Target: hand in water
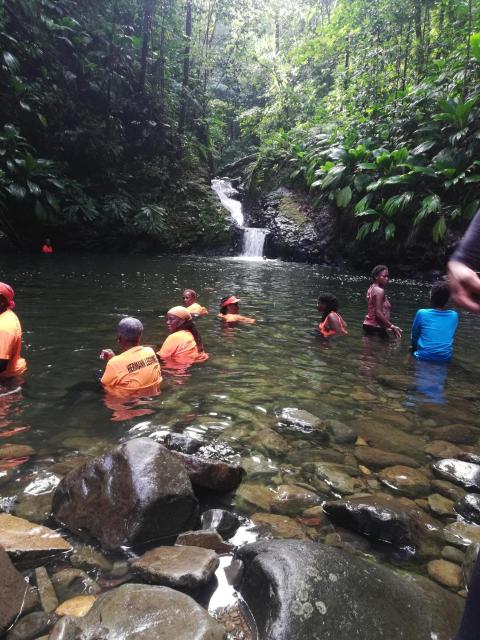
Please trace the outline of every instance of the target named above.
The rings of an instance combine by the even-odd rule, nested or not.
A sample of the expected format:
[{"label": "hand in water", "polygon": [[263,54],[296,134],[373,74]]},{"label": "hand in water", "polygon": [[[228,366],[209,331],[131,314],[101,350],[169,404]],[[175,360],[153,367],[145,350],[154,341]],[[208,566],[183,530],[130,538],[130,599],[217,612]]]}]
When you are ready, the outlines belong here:
[{"label": "hand in water", "polygon": [[448,279],[451,291],[451,297],[458,306],[475,313],[480,313],[480,303],[477,297],[480,292],[480,279],[474,270],[461,262],[451,260],[448,264]]},{"label": "hand in water", "polygon": [[397,326],[392,324],[392,325],[390,328],[390,329],[395,336],[395,337],[399,338],[402,336],[402,332],[403,332],[401,328]]},{"label": "hand in water", "polygon": [[112,349],[103,349],[99,357],[103,360],[106,361],[110,360],[115,355]]}]

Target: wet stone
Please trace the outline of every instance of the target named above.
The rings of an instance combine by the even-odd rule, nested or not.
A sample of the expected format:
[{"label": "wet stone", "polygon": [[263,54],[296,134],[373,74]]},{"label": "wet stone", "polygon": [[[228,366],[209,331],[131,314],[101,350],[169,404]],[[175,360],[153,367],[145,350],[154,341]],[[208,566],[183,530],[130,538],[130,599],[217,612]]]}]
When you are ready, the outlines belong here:
[{"label": "wet stone", "polygon": [[466,494],[465,490],[445,480],[432,479],[431,484],[432,489],[441,495],[455,502],[455,501],[459,500]]},{"label": "wet stone", "polygon": [[51,579],[57,595],[60,602],[67,600],[79,595],[93,595],[100,592],[100,586],[82,570],[77,568],[70,568],[61,570],[52,575]]},{"label": "wet stone", "polygon": [[0,545],[0,635],[9,627],[19,614],[26,613],[32,609],[37,604],[38,600],[37,593],[32,591],[24,578],[13,565],[6,551]]},{"label": "wet stone", "polygon": [[462,570],[458,565],[443,559],[429,561],[427,567],[428,575],[435,581],[444,586],[457,590],[462,587]]},{"label": "wet stone", "polygon": [[365,489],[366,484],[364,479],[358,477],[358,472],[354,469],[333,463],[326,463],[317,462],[313,463],[307,463],[303,465],[307,480],[315,487],[317,487],[317,480],[327,484],[331,491],[338,494],[343,495],[353,494]]},{"label": "wet stone", "polygon": [[199,531],[191,531],[180,534],[177,538],[175,542],[176,545],[192,546],[210,549],[219,554],[223,554],[231,552],[235,547],[225,542],[217,531],[213,530],[201,530]]},{"label": "wet stone", "polygon": [[306,539],[306,535],[302,526],[296,521],[288,516],[262,513],[252,514],[251,519],[260,532],[265,533],[270,537],[284,539]]},{"label": "wet stone", "polygon": [[174,452],[185,468],[193,486],[221,493],[225,493],[236,489],[240,484],[245,473],[242,467],[224,462],[215,460],[206,460],[199,457],[183,454],[178,452]]},{"label": "wet stone", "polygon": [[295,408],[283,408],[279,414],[279,419],[280,423],[295,430],[298,430],[307,433],[314,431],[316,432],[316,436],[323,434],[326,441],[328,438],[328,433],[321,419],[307,411]]},{"label": "wet stone", "polygon": [[65,601],[57,608],[55,612],[58,617],[68,616],[79,617],[83,617],[89,612],[96,600],[96,596],[92,595],[79,595]]},{"label": "wet stone", "polygon": [[48,528],[8,514],[0,514],[0,545],[4,547],[11,558],[23,565],[27,564],[30,566],[40,562],[44,558],[49,558],[67,553],[71,550],[71,545],[56,532]]},{"label": "wet stone", "polygon": [[357,446],[354,453],[358,461],[374,469],[379,469],[396,465],[403,465],[409,467],[418,467],[419,463],[414,459],[399,453],[385,451],[371,447],[365,446]]},{"label": "wet stone", "polygon": [[371,446],[378,449],[400,453],[418,459],[424,459],[423,449],[425,445],[425,441],[423,437],[402,431],[402,430],[382,422],[362,419],[357,421],[354,426],[358,434]]},{"label": "wet stone", "polygon": [[99,551],[90,545],[75,542],[72,553],[69,557],[69,560],[73,567],[85,570],[87,571],[93,569],[105,571],[112,571],[112,563]]},{"label": "wet stone", "polygon": [[300,486],[283,484],[277,487],[271,509],[275,513],[290,515],[295,515],[301,512],[306,508],[317,505],[321,503],[321,498],[316,494]]},{"label": "wet stone", "polygon": [[216,553],[209,549],[187,546],[177,546],[175,547],[159,547],[147,552],[131,563],[131,571],[147,582],[171,587],[176,589],[194,591],[209,582],[219,564],[219,559]]},{"label": "wet stone", "polygon": [[464,579],[464,584],[468,587],[470,583],[473,571],[478,559],[480,548],[480,543],[476,542],[478,543],[473,543],[468,546],[465,552],[465,556],[462,564],[462,568]]},{"label": "wet stone", "polygon": [[243,483],[236,492],[236,503],[238,508],[249,511],[255,510],[259,508],[265,511],[270,511],[275,498],[275,494],[273,490],[258,484],[248,483]]},{"label": "wet stone", "polygon": [[48,633],[58,619],[55,614],[42,612],[33,612],[21,618],[8,633],[5,640],[33,640]]},{"label": "wet stone", "polygon": [[465,553],[455,547],[449,546],[447,545],[442,549],[441,554],[442,558],[451,562],[461,565],[463,564],[465,557]]},{"label": "wet stone", "polygon": [[267,455],[271,454],[281,456],[286,454],[290,447],[288,440],[276,432],[272,429],[264,428],[250,435],[248,443],[253,451],[259,451],[264,453]]},{"label": "wet stone", "polygon": [[31,446],[18,444],[6,444],[0,446],[0,459],[16,458],[27,457],[31,456],[35,454],[35,450]]},{"label": "wet stone", "polygon": [[38,524],[45,524],[50,517],[52,512],[52,493],[48,493],[37,495],[30,495],[23,493],[17,499],[13,508],[13,514],[18,517],[23,518],[31,522]]},{"label": "wet stone", "polygon": [[424,449],[425,453],[431,456],[436,459],[455,458],[460,454],[461,450],[458,446],[449,442],[444,441],[440,440],[435,440],[428,444]]},{"label": "wet stone", "polygon": [[331,442],[338,444],[347,444],[355,442],[356,438],[356,434],[352,428],[344,423],[337,420],[332,419],[328,419],[323,422],[329,434]]},{"label": "wet stone", "polygon": [[444,459],[432,464],[432,469],[437,475],[441,477],[459,484],[468,490],[480,492],[480,465],[475,464],[454,459]]},{"label": "wet stone", "polygon": [[57,622],[49,636],[49,640],[65,640],[69,638],[82,638],[82,640],[113,640],[133,638],[144,640],[224,640],[224,628],[210,617],[208,613],[189,596],[168,588],[137,584],[128,584],[99,596],[86,616],[79,618],[68,616]]},{"label": "wet stone", "polygon": [[480,526],[475,524],[470,524],[458,521],[445,526],[444,531],[444,537],[446,542],[464,548],[468,547],[471,543],[480,543]]},{"label": "wet stone", "polygon": [[417,469],[401,465],[397,465],[392,467],[387,467],[380,472],[378,477],[381,482],[390,488],[400,492],[403,494],[413,498],[428,494],[430,490],[430,480],[426,474]]},{"label": "wet stone", "polygon": [[40,600],[43,609],[47,614],[52,612],[58,607],[58,599],[55,590],[45,567],[42,566],[35,569],[35,577]]},{"label": "wet stone", "polygon": [[164,443],[167,448],[187,454],[196,454],[203,444],[203,441],[193,436],[187,434],[173,433],[169,433],[165,438]]},{"label": "wet stone", "polygon": [[227,539],[233,535],[241,524],[241,518],[234,513],[221,509],[211,509],[204,512],[201,516],[201,521],[202,529],[207,530],[215,530],[225,539]]},{"label": "wet stone", "polygon": [[465,425],[457,424],[452,425],[436,428],[431,430],[432,435],[434,435],[437,440],[444,440],[456,444],[474,444],[478,441],[479,435],[479,431]]},{"label": "wet stone", "polygon": [[474,494],[466,494],[462,499],[455,503],[455,511],[469,521],[480,525],[480,495]]},{"label": "wet stone", "polygon": [[453,512],[454,503],[453,501],[439,494],[435,494],[428,495],[428,505],[431,511],[437,515],[444,516],[453,515],[454,511]]}]

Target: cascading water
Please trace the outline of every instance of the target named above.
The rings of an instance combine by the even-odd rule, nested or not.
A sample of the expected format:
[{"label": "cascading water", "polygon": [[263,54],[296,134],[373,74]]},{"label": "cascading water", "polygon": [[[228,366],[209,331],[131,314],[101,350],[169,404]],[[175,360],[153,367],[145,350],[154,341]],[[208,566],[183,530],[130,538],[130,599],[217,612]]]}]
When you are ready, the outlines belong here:
[{"label": "cascading water", "polygon": [[237,198],[240,194],[232,185],[231,181],[227,178],[217,178],[212,181],[212,189],[218,196],[222,204],[230,213],[233,220],[239,227],[243,229],[243,247],[241,256],[247,258],[262,258],[265,240],[268,231],[265,229],[250,227],[244,227],[244,218],[242,204]]}]

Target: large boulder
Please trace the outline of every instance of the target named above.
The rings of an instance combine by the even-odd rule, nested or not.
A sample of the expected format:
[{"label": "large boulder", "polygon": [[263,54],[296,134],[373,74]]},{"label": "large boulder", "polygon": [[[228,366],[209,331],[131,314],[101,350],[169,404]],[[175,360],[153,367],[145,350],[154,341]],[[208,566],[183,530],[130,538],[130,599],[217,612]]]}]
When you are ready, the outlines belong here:
[{"label": "large boulder", "polygon": [[244,571],[240,589],[253,614],[262,640],[353,640],[432,640],[450,640],[458,627],[463,606],[462,600],[423,578],[407,577],[330,546],[309,542],[276,540],[246,545],[237,552],[237,557],[244,562]]},{"label": "large boulder", "polygon": [[24,519],[3,512],[0,516],[0,544],[14,561],[20,566],[31,566],[42,562],[42,560],[71,552],[72,546],[55,531],[46,527],[32,523]]},{"label": "large boulder", "polygon": [[49,640],[66,640],[72,638],[80,638],[84,640],[116,640],[120,639],[137,640],[171,640],[176,638],[183,640],[223,640],[225,636],[224,628],[210,617],[208,613],[190,597],[167,587],[127,584],[108,592],[100,596],[87,614],[81,618],[67,616],[59,621],[50,633]]},{"label": "large boulder", "polygon": [[432,464],[433,471],[442,478],[457,483],[469,491],[480,492],[480,465],[451,458],[441,460]]},{"label": "large boulder", "polygon": [[395,498],[385,494],[354,496],[353,497],[325,503],[324,509],[333,523],[364,535],[376,542],[390,544],[393,551],[399,551],[406,555],[414,555],[420,559],[429,558],[438,555],[443,545],[442,530],[442,524],[425,513],[414,502],[404,498]]},{"label": "large boulder", "polygon": [[197,502],[184,466],[175,455],[159,444],[147,438],[137,438],[129,441],[73,470],[65,476],[55,491],[52,507],[56,520],[74,532],[85,531],[98,540],[105,549],[117,549],[125,545],[130,546],[157,540],[164,542],[174,538],[179,532],[192,529],[197,517]]}]

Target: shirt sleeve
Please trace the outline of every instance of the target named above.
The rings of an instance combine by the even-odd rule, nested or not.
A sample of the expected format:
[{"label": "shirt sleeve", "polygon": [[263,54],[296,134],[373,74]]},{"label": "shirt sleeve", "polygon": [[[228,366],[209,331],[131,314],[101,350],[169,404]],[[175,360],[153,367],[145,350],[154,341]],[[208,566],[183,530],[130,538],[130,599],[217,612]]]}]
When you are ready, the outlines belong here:
[{"label": "shirt sleeve", "polygon": [[12,334],[6,331],[0,331],[0,360],[10,360],[12,356],[12,345],[14,338]]},{"label": "shirt sleeve", "polygon": [[459,261],[476,270],[480,268],[480,210],[479,210],[462,239],[451,258],[451,260]]},{"label": "shirt sleeve", "polygon": [[161,359],[167,359],[173,357],[178,348],[177,341],[174,334],[167,336],[158,353]]},{"label": "shirt sleeve", "polygon": [[416,350],[421,331],[421,315],[420,311],[417,311],[414,320],[412,327],[411,334],[411,343],[414,350]]},{"label": "shirt sleeve", "polygon": [[116,369],[114,364],[111,359],[110,361],[108,361],[106,366],[105,371],[101,379],[101,383],[106,386],[111,386],[115,385],[118,380]]}]

